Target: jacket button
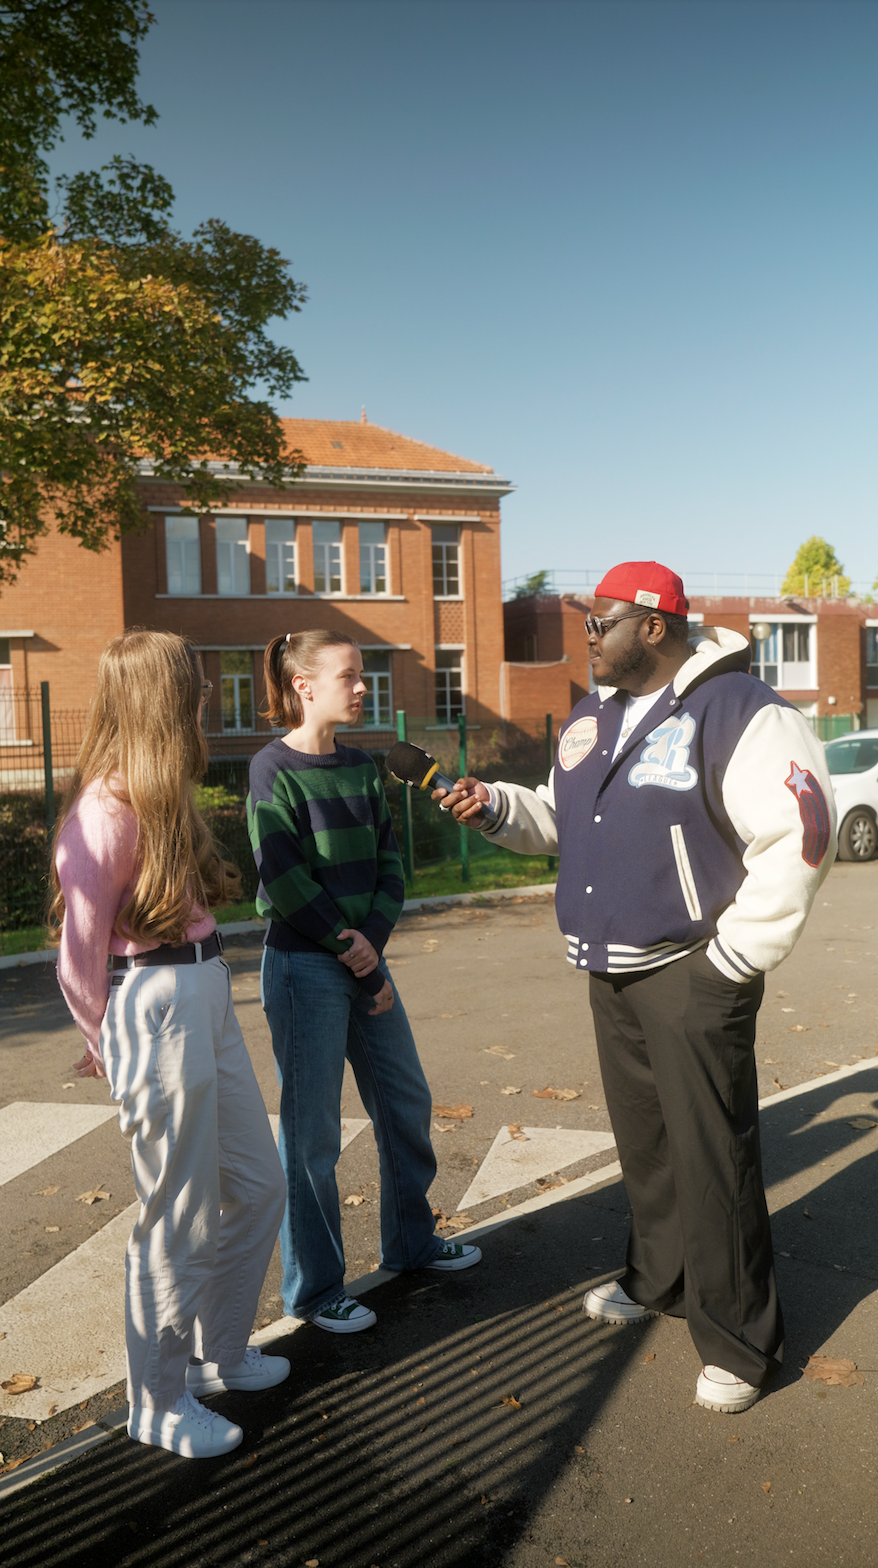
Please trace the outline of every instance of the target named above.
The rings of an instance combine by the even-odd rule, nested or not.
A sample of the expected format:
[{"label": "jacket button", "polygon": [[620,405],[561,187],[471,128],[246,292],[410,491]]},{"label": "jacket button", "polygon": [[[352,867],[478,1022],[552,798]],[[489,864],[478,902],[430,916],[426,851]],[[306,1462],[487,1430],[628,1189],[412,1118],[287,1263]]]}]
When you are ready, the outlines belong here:
[{"label": "jacket button", "polygon": [[607,750],[603,750],[602,753],[603,756],[607,756],[608,755],[608,751]]},{"label": "jacket button", "polygon": [[587,963],[588,961],[584,959],[583,959],[581,960],[580,961],[580,967],[587,967]]},{"label": "jacket button", "polygon": [[602,819],[601,820],[601,815],[595,815],[593,820],[597,823],[600,823]]},{"label": "jacket button", "polygon": [[591,886],[587,886],[585,890],[587,894],[591,894],[593,890]]},{"label": "jacket button", "polygon": [[587,942],[581,944],[582,951],[584,952],[588,950],[589,946]]}]

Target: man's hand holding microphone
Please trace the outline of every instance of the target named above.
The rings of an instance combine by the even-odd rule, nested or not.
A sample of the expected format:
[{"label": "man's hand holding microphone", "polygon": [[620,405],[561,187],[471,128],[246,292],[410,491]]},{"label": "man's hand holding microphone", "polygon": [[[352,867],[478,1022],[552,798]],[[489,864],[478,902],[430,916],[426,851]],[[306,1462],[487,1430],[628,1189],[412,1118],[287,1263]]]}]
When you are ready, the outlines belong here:
[{"label": "man's hand holding microphone", "polygon": [[440,809],[451,812],[457,821],[474,829],[481,829],[490,821],[494,820],[494,814],[487,815],[482,807],[490,805],[491,795],[486,785],[476,778],[468,776],[457,780],[451,792],[441,787],[432,790],[431,799],[440,803]]}]

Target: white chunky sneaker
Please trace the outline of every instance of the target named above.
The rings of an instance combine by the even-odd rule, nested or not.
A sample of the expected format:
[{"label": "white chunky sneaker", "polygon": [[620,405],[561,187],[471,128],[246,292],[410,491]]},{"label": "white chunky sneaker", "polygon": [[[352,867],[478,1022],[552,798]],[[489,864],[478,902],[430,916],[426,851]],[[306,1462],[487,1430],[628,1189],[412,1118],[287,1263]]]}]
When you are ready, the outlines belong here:
[{"label": "white chunky sneaker", "polygon": [[660,1314],[654,1310],[645,1308],[632,1300],[624,1291],[616,1280],[595,1287],[587,1292],[583,1302],[583,1309],[590,1318],[614,1324],[625,1325],[656,1317]]},{"label": "white chunky sneaker", "polygon": [[213,1394],[230,1390],[256,1391],[276,1386],[288,1377],[290,1370],[290,1362],[284,1357],[263,1356],[258,1347],[249,1347],[245,1352],[243,1360],[233,1366],[214,1362],[190,1363],[186,1371],[186,1389],[198,1396]]},{"label": "white chunky sneaker", "polygon": [[219,1456],[234,1449],[244,1440],[242,1429],[201,1404],[187,1390],[170,1410],[163,1411],[147,1407],[131,1407],[126,1430],[132,1439],[151,1446],[156,1446],[189,1458],[205,1458]]},{"label": "white chunky sneaker", "polygon": [[319,1313],[312,1316],[311,1321],[324,1330],[335,1333],[355,1333],[369,1328],[376,1324],[377,1318],[375,1312],[343,1293],[333,1301],[324,1306]]},{"label": "white chunky sneaker", "polygon": [[761,1389],[716,1366],[705,1366],[699,1375],[696,1386],[696,1403],[702,1407],[724,1413],[738,1413],[750,1408],[760,1397]]}]

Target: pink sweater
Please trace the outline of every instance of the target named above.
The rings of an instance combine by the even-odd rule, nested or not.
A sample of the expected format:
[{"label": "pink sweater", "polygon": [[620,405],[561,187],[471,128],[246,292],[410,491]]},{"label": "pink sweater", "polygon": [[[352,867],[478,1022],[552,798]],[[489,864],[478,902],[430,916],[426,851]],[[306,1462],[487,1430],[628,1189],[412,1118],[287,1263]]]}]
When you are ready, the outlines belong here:
[{"label": "pink sweater", "polygon": [[[81,793],[63,824],[56,848],[56,863],[66,906],[57,967],[58,978],[64,997],[95,1061],[100,1063],[99,1036],[109,994],[108,954],[125,956],[147,951],[159,944],[122,939],[113,931],[117,914],[132,897],[137,878],[137,820],[131,806],[117,800],[101,782],[94,782]],[[204,941],[216,927],[214,917],[194,905],[186,941]]]}]

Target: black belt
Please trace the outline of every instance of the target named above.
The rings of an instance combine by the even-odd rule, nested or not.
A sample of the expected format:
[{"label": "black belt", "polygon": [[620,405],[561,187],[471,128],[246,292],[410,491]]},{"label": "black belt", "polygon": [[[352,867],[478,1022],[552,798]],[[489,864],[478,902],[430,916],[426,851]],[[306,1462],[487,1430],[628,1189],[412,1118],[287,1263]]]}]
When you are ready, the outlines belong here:
[{"label": "black belt", "polygon": [[111,955],[111,967],[114,972],[132,967],[148,967],[161,965],[192,964],[199,962],[198,951],[200,947],[201,961],[205,962],[222,954],[224,947],[220,932],[215,930],[203,943],[188,943],[178,947],[163,944],[151,950],[128,957]]}]

